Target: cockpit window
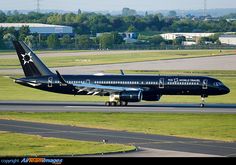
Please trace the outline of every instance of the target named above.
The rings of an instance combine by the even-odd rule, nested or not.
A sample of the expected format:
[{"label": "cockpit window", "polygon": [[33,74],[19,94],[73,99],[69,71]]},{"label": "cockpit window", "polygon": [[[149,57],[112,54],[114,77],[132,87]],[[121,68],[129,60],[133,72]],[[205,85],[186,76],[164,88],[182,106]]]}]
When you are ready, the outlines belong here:
[{"label": "cockpit window", "polygon": [[223,86],[223,83],[219,82],[214,82],[213,85],[218,87],[219,86]]}]

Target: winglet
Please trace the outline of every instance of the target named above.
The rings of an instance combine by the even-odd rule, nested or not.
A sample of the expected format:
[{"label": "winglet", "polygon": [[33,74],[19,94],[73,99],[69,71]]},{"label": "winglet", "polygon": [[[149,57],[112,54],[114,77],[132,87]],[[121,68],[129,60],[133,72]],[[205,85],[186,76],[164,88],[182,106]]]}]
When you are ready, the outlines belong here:
[{"label": "winglet", "polygon": [[17,79],[17,78],[9,76],[11,77],[8,78],[15,80]]},{"label": "winglet", "polygon": [[59,71],[56,70],[56,72],[60,82],[63,84],[68,84],[65,80],[60,74]]}]

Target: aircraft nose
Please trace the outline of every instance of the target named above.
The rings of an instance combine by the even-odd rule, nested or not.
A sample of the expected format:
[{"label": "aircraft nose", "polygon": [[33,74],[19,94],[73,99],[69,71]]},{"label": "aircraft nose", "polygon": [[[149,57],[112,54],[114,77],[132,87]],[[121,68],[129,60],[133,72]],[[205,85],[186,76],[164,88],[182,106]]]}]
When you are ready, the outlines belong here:
[{"label": "aircraft nose", "polygon": [[230,89],[228,87],[224,86],[222,91],[223,91],[224,94],[226,94],[230,93]]},{"label": "aircraft nose", "polygon": [[230,93],[230,90],[227,86],[226,89],[226,94]]}]

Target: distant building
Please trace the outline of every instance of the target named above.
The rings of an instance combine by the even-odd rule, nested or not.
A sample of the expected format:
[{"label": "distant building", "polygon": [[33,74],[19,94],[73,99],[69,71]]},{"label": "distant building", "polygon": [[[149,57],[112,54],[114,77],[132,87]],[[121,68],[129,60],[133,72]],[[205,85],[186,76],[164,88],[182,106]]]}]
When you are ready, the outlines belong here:
[{"label": "distant building", "polygon": [[[119,34],[123,39],[125,42],[126,43],[135,43],[139,40],[137,40],[138,36],[138,33],[134,32],[119,32]],[[106,32],[104,33],[98,33],[97,32],[96,37],[99,37],[103,35],[104,34],[111,34],[111,32]]]},{"label": "distant building", "polygon": [[183,40],[182,45],[187,46],[196,45],[197,43],[193,41],[184,41]]},{"label": "distant building", "polygon": [[166,40],[175,40],[176,38],[184,36],[185,37],[187,41],[193,41],[197,42],[200,38],[204,37],[208,37],[215,34],[216,33],[164,33],[166,34],[161,34],[162,37]]},{"label": "distant building", "polygon": [[220,42],[223,44],[232,45],[236,45],[236,35],[221,35],[219,38]]},{"label": "distant building", "polygon": [[124,32],[126,33],[122,33],[123,39],[126,43],[133,43],[137,42],[138,34],[135,32]]},{"label": "distant building", "polygon": [[18,30],[23,26],[28,26],[30,30],[30,33],[35,33],[47,35],[51,34],[55,34],[59,35],[64,34],[73,34],[73,28],[69,26],[53,25],[48,24],[30,23],[0,23],[0,27],[7,28],[13,27],[17,30]]}]

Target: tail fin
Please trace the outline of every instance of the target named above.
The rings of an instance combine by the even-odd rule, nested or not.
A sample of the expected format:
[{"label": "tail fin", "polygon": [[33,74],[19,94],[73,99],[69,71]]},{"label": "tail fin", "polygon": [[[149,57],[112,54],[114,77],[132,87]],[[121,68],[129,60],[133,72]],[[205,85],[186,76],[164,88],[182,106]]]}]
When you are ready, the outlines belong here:
[{"label": "tail fin", "polygon": [[23,69],[24,73],[26,77],[35,77],[40,76],[53,75],[53,74],[34,53],[23,41],[13,41],[13,44],[15,48],[20,62]]}]

